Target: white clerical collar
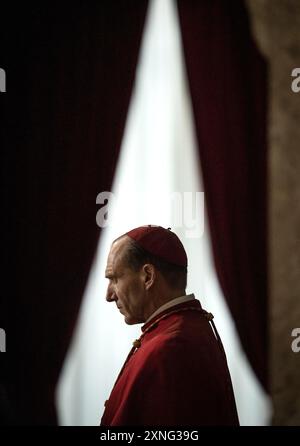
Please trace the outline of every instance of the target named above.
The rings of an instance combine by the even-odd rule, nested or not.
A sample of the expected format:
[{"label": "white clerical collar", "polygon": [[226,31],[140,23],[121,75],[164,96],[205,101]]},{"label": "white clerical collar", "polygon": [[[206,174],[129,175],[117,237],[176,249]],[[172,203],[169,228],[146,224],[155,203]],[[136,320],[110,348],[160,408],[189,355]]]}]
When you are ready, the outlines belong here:
[{"label": "white clerical collar", "polygon": [[149,322],[152,318],[156,316],[165,310],[179,304],[190,301],[195,299],[195,297],[193,293],[192,294],[186,295],[181,296],[173,299],[164,304],[160,307],[149,317],[145,323],[145,324]]}]

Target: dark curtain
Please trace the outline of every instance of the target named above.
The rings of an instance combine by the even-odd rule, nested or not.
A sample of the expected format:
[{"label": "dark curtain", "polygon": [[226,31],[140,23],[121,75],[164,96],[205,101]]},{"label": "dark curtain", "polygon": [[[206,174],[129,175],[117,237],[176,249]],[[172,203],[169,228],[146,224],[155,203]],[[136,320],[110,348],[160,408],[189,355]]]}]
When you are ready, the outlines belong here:
[{"label": "dark curtain", "polygon": [[132,88],[146,10],[147,1],[124,1],[22,3],[1,6],[0,31],[0,67],[5,69],[7,78],[7,93],[1,93],[1,167],[2,179],[1,198],[2,212],[1,227],[2,255],[5,263],[2,274],[0,327],[6,330],[7,352],[1,356],[0,411],[13,424],[56,424],[57,420],[54,399],[55,388],[76,320],[81,300],[101,229],[96,224],[96,195],[102,191],[110,191],[119,150]]},{"label": "dark curtain", "polygon": [[264,386],[268,389],[267,368],[267,213],[266,113],[267,77],[266,64],[252,40],[247,13],[243,2],[239,0],[226,1],[218,0],[178,0],[182,37],[192,101],[203,176],[205,196],[215,263],[218,277],[245,351],[256,374]]}]

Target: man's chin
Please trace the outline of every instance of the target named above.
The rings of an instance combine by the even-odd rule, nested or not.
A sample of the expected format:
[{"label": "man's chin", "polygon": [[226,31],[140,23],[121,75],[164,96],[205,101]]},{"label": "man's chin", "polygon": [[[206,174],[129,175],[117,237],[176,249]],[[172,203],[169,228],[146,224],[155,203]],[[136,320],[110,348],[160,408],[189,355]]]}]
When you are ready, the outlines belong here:
[{"label": "man's chin", "polygon": [[129,316],[124,316],[124,320],[127,325],[131,325],[143,323],[144,322],[138,319],[133,318]]},{"label": "man's chin", "polygon": [[124,320],[127,325],[133,325],[137,323],[139,322],[137,322],[133,319],[129,317],[126,317],[125,315]]}]

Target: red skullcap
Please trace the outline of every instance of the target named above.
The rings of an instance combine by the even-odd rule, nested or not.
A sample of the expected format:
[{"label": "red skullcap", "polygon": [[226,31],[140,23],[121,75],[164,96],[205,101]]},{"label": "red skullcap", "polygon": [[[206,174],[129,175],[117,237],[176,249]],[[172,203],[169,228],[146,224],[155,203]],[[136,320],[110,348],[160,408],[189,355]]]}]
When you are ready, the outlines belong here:
[{"label": "red skullcap", "polygon": [[160,226],[149,225],[136,228],[124,234],[136,241],[137,244],[151,254],[160,258],[170,263],[178,265],[183,267],[187,267],[187,256],[184,248],[180,240],[175,233],[170,230],[170,228],[166,229]]}]

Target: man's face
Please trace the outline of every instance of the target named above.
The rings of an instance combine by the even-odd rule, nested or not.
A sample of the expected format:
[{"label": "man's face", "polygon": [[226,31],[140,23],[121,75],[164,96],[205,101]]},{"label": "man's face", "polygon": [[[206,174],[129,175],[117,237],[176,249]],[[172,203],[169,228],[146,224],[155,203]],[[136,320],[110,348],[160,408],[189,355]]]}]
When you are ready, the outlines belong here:
[{"label": "man's face", "polygon": [[109,302],[115,301],[119,310],[124,316],[126,324],[133,324],[145,322],[144,311],[144,287],[141,273],[130,269],[126,264],[123,253],[125,252],[128,241],[127,236],[113,243],[107,261],[105,276],[109,281],[107,290],[106,299]]}]

